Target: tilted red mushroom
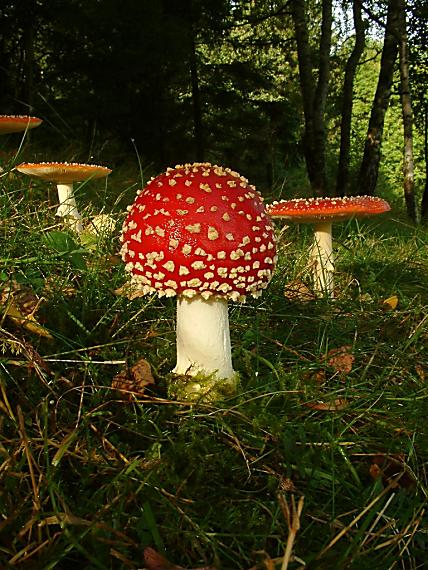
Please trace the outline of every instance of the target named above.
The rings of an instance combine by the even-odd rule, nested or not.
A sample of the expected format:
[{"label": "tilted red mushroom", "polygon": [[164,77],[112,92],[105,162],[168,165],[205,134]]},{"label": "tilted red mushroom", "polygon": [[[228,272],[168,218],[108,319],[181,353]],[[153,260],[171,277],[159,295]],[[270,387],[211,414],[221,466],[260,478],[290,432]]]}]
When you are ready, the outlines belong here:
[{"label": "tilted red mushroom", "polygon": [[313,266],[314,288],[319,295],[333,296],[334,283],[333,279],[334,271],[334,258],[332,244],[332,223],[346,220],[355,217],[365,217],[380,214],[390,210],[389,203],[380,198],[371,196],[355,196],[351,197],[332,197],[284,200],[267,205],[267,212],[273,219],[278,218],[297,223],[314,223],[314,241],[310,254]]},{"label": "tilted red mushroom", "polygon": [[38,126],[42,123],[42,120],[36,117],[21,115],[0,115],[0,134],[6,134],[25,131],[34,128]]},{"label": "tilted red mushroom", "polygon": [[59,206],[56,212],[57,216],[69,219],[72,227],[78,232],[82,231],[81,216],[77,208],[76,202],[73,189],[73,183],[77,181],[83,181],[94,178],[104,177],[111,173],[111,169],[98,165],[62,162],[44,162],[40,163],[22,163],[15,168],[22,173],[56,183],[58,192]]},{"label": "tilted red mushroom", "polygon": [[244,301],[247,294],[257,298],[267,286],[272,276],[276,257],[275,239],[270,219],[266,214],[261,196],[247,179],[229,169],[207,163],[177,165],[151,180],[144,190],[140,190],[123,225],[121,253],[133,285],[140,288],[143,293],[156,293],[160,296],[178,296],[176,333],[177,362],[173,372],[177,375],[190,376],[188,383],[178,379],[174,389],[177,396],[193,399],[209,394],[209,398],[219,397],[223,391],[232,392],[236,391],[237,377],[232,365],[227,300]]}]

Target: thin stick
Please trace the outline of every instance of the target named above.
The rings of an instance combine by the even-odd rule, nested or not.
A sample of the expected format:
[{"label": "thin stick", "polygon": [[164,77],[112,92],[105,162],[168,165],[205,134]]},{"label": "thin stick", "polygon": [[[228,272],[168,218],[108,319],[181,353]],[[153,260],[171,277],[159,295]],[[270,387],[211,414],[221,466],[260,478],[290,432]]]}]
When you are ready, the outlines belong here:
[{"label": "thin stick", "polygon": [[28,440],[25,429],[25,423],[23,414],[19,405],[17,411],[19,426],[19,431],[21,438],[22,445],[23,445],[28,465],[33,493],[33,504],[35,512],[39,512],[41,507],[38,487],[36,481],[34,470],[34,466],[33,459],[29,446]]},{"label": "thin stick", "polygon": [[304,496],[300,496],[296,510],[296,505],[294,495],[291,496],[291,511],[283,495],[279,495],[279,502],[288,526],[288,535],[285,552],[282,561],[281,570],[287,570],[291,557],[293,547],[297,533],[300,528],[300,517],[302,512],[304,501]]}]

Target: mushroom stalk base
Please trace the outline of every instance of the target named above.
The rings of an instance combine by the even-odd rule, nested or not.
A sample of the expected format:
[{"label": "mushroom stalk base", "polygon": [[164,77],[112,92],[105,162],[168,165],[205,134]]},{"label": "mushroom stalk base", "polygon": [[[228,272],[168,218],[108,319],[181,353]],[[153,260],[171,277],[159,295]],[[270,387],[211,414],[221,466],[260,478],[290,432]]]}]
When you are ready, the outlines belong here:
[{"label": "mushroom stalk base", "polygon": [[322,222],[315,225],[315,229],[314,242],[310,252],[310,256],[312,261],[314,285],[314,290],[318,296],[324,296],[333,297],[334,281],[334,260],[332,242],[332,222]]},{"label": "mushroom stalk base", "polygon": [[200,297],[187,298],[179,295],[177,302],[177,322],[176,326],[177,350],[177,362],[173,372],[176,376],[170,384],[170,394],[179,398],[195,400],[215,400],[235,393],[238,382],[238,375],[233,369],[231,357],[231,349],[227,301],[221,298],[205,300]]},{"label": "mushroom stalk base", "polygon": [[56,212],[56,216],[64,218],[68,220],[70,226],[76,231],[80,233],[83,228],[81,221],[81,216],[78,210],[73,191],[73,184],[57,184],[59,202],[59,206]]}]

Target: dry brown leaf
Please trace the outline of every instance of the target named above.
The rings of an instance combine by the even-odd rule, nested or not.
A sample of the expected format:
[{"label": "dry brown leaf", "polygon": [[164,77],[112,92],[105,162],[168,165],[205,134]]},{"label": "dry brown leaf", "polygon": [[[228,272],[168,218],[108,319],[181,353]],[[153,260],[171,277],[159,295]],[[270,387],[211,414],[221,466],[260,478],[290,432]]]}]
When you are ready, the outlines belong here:
[{"label": "dry brown leaf", "polygon": [[302,282],[297,280],[287,283],[284,289],[284,297],[289,300],[295,302],[307,303],[308,302],[316,299],[316,295]]},{"label": "dry brown leaf", "polygon": [[47,295],[55,294],[56,292],[60,293],[62,297],[74,297],[77,293],[77,289],[68,282],[61,281],[57,276],[50,276],[46,278],[43,291]]},{"label": "dry brown leaf", "polygon": [[420,379],[420,380],[425,381],[426,377],[425,370],[423,366],[421,364],[417,363],[416,365],[415,363],[415,369],[416,373]]},{"label": "dry brown leaf", "polygon": [[53,339],[52,335],[36,320],[35,315],[40,305],[44,299],[38,297],[28,288],[24,287],[13,281],[2,288],[0,292],[0,310],[3,306],[3,313],[17,325],[23,327],[33,333],[46,338]]},{"label": "dry brown leaf", "polygon": [[399,300],[398,296],[394,295],[393,295],[383,301],[382,305],[385,310],[394,310],[397,308]]},{"label": "dry brown leaf", "polygon": [[410,471],[406,467],[405,458],[403,454],[397,454],[389,455],[379,454],[372,457],[372,463],[369,470],[370,476],[375,480],[381,478],[385,486],[397,479],[392,488],[397,488],[399,487],[408,489],[415,487],[416,482]]},{"label": "dry brown leaf", "polygon": [[[144,562],[146,570],[185,570],[182,566],[176,565],[172,563],[166,558],[151,547],[146,547],[144,550]],[[217,570],[213,567],[206,566],[193,569],[194,570]]]},{"label": "dry brown leaf", "polygon": [[[120,391],[131,392],[134,396],[143,395],[146,387],[147,386],[155,383],[151,370],[150,364],[144,359],[142,358],[134,364],[131,368],[124,370],[115,375],[112,381],[112,388]],[[132,396],[129,393],[129,398]]]},{"label": "dry brown leaf", "polygon": [[348,374],[352,369],[355,358],[352,352],[352,346],[348,345],[345,345],[340,347],[331,349],[327,354],[327,364],[331,367],[337,372],[344,374]]},{"label": "dry brown leaf", "polygon": [[305,406],[315,410],[324,411],[337,411],[345,409],[349,405],[349,401],[344,398],[340,398],[327,402],[308,402],[304,404]]},{"label": "dry brown leaf", "polygon": [[126,282],[125,284],[115,290],[114,289],[114,294],[118,296],[123,296],[131,300],[141,297],[145,295],[142,290],[135,285],[130,283],[131,282]]}]

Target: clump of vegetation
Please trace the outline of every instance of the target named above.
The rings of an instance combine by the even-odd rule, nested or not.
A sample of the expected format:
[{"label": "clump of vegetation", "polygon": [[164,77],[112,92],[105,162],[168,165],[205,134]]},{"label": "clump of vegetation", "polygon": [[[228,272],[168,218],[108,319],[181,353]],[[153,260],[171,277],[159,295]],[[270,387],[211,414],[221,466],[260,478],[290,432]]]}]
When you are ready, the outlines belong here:
[{"label": "clump of vegetation", "polygon": [[[279,262],[273,281],[262,299],[231,305],[230,318],[234,366],[240,374],[243,389],[237,396],[218,403],[191,404],[166,398],[166,379],[175,360],[175,301],[126,295],[126,275],[117,254],[119,246],[116,234],[83,244],[54,218],[55,196],[49,206],[44,185],[6,171],[1,177],[1,207],[0,452],[0,566],[7,568],[135,568],[150,567],[143,550],[151,548],[181,567],[247,568],[391,568],[398,563],[409,569],[424,566],[428,544],[426,512],[428,448],[426,427],[428,358],[427,288],[428,248],[426,231],[408,224],[394,211],[381,220],[348,223],[335,233],[337,268],[335,300],[316,299],[312,294],[305,253],[311,241],[311,229],[279,227]],[[85,220],[102,210],[114,218],[118,232],[125,213],[122,202],[132,201],[136,187],[113,176],[105,188],[88,182],[84,194],[92,194],[92,204],[82,212]],[[121,196],[109,205],[104,196]]]}]

